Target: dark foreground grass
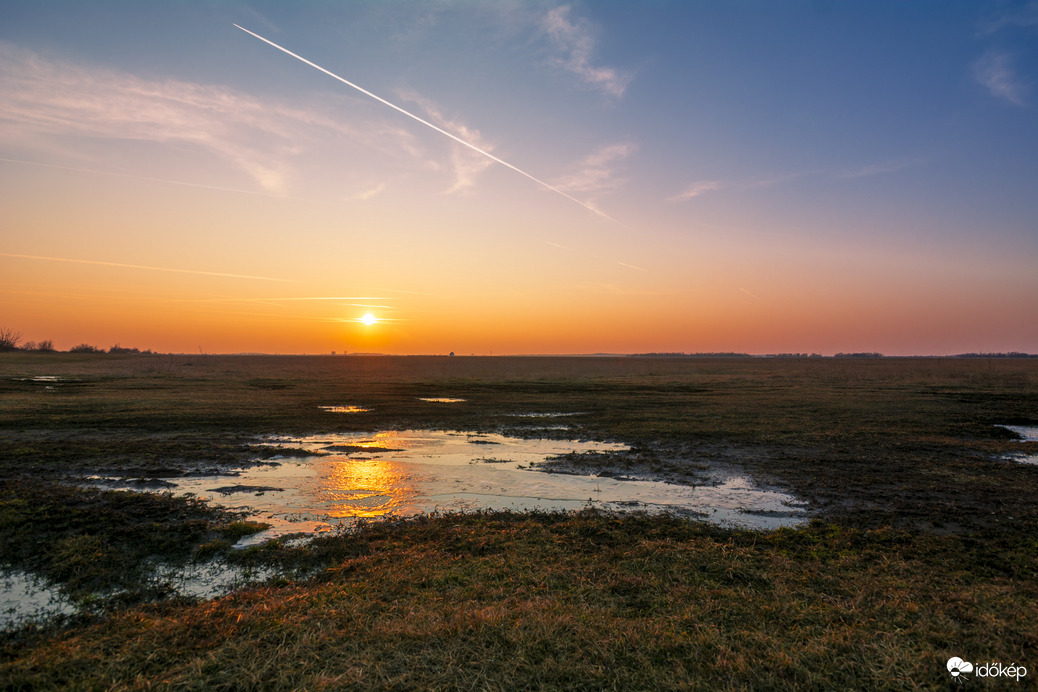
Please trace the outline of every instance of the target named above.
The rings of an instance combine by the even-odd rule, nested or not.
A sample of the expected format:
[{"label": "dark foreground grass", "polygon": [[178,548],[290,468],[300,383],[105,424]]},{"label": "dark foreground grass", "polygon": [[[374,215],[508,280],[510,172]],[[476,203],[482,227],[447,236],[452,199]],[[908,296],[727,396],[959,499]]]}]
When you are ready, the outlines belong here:
[{"label": "dark foreground grass", "polygon": [[[145,483],[257,460],[259,435],[416,428],[491,430],[530,436],[516,412],[565,412],[568,436],[628,442],[635,449],[620,471],[691,481],[710,466],[724,465],[806,498],[822,521],[806,528],[763,534],[737,532],[661,517],[478,515],[370,525],[356,535],[322,539],[307,549],[273,544],[231,557],[300,571],[327,570],[321,578],[241,592],[213,602],[119,606],[104,619],[55,630],[26,629],[4,635],[0,680],[15,688],[411,688],[939,688],[951,682],[943,663],[950,657],[1025,665],[1031,682],[1038,676],[1038,508],[1038,468],[999,459],[1033,448],[996,424],[1038,424],[1038,360],[780,360],[421,358],[269,358],[0,354],[1,563],[50,576],[76,595],[104,583],[131,582],[135,566],[152,559],[191,560],[227,554],[233,538],[252,529],[202,504],[134,493],[76,490],[67,484],[93,472]],[[370,412],[345,416],[318,406],[360,405]],[[437,406],[419,397],[460,397],[464,403]],[[578,460],[593,473],[596,459]]]},{"label": "dark foreground grass", "polygon": [[1035,620],[1034,544],[1006,546],[1031,553],[1022,573],[986,566],[975,550],[947,537],[893,530],[863,530],[818,523],[804,529],[758,534],[722,531],[705,525],[664,518],[583,515],[510,515],[456,516],[368,526],[356,536],[324,539],[323,543],[348,542],[353,554],[311,582],[253,589],[196,605],[161,605],[125,611],[100,624],[8,651],[0,673],[13,689],[79,688],[292,689],[775,689],[939,689],[948,685],[945,661],[954,654],[1009,663],[1033,662],[1038,636]]},{"label": "dark foreground grass", "polygon": [[0,554],[7,563],[61,585],[66,594],[82,605],[91,604],[98,593],[120,593],[111,605],[161,598],[170,588],[149,580],[149,569],[157,559],[177,564],[227,553],[237,539],[267,528],[266,524],[237,520],[237,514],[210,507],[201,501],[164,494],[118,492],[23,480],[0,480]]}]

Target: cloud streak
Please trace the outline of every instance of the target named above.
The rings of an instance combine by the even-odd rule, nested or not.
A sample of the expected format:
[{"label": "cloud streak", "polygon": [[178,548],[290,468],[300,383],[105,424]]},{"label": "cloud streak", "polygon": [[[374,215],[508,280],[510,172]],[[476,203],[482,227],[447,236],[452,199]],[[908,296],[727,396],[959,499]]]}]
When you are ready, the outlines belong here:
[{"label": "cloud streak", "polygon": [[[452,147],[451,155],[455,181],[451,188],[445,191],[447,195],[466,191],[475,185],[478,174],[492,165],[493,161],[455,143]],[[430,101],[414,93],[403,96],[404,99],[418,104],[431,120],[442,128],[456,133],[465,140],[488,152],[493,152],[493,147],[485,142],[479,130],[472,128],[457,120],[446,117],[438,107]]]},{"label": "cloud streak", "polygon": [[617,177],[615,169],[616,164],[628,158],[638,147],[628,142],[603,146],[580,161],[573,173],[555,181],[559,188],[571,192],[589,194],[596,194],[612,190],[622,185],[625,181]]},{"label": "cloud streak", "polygon": [[712,181],[701,181],[693,183],[680,193],[669,198],[668,201],[675,202],[683,202],[700,196],[706,193],[723,189],[726,185],[720,181],[714,180]]},{"label": "cloud streak", "polygon": [[977,82],[988,89],[992,96],[1003,99],[1014,105],[1021,106],[1025,105],[1026,86],[1020,81],[1013,67],[1011,57],[1004,53],[992,51],[979,58],[972,66],[972,75]]},{"label": "cloud streak", "polygon": [[169,184],[225,192],[229,192],[266,197],[283,198],[283,196],[272,193],[219,186],[133,174],[85,168],[6,158],[0,158],[0,162],[4,162],[87,174],[109,176]]},{"label": "cloud streak", "polygon": [[288,279],[239,274],[163,267],[78,259],[8,253],[0,253],[0,257],[6,257],[19,259],[92,265],[151,271],[199,275],[229,278],[265,281],[289,283],[294,283]]},{"label": "cloud streak", "polygon": [[332,72],[241,26],[234,24],[234,26],[275,48],[314,68],[387,106],[499,164],[504,166],[518,173],[540,185],[611,221],[616,221],[603,212],[513,165],[497,157],[485,150],[430,122],[388,101]]},{"label": "cloud streak", "polygon": [[910,159],[902,159],[898,160],[867,165],[837,173],[835,177],[846,179],[875,176],[893,173],[910,167],[919,164],[920,160]]},{"label": "cloud streak", "polygon": [[118,70],[84,66],[47,58],[8,43],[0,43],[0,143],[13,147],[30,145],[37,149],[53,149],[67,157],[78,146],[73,141],[149,142],[206,152],[242,171],[268,193],[283,196],[294,176],[300,156],[327,148],[331,142],[344,140],[376,147],[391,141],[399,154],[413,159],[417,154],[409,145],[407,130],[370,124],[362,129],[353,128],[324,113],[272,101],[263,102],[227,87],[172,80],[149,80]]},{"label": "cloud streak", "polygon": [[542,21],[542,27],[565,57],[555,60],[555,64],[578,76],[585,83],[615,98],[622,97],[631,79],[630,75],[608,67],[595,66],[592,62],[595,44],[592,34],[586,23],[574,23],[570,18],[570,6],[562,6],[549,11]]}]

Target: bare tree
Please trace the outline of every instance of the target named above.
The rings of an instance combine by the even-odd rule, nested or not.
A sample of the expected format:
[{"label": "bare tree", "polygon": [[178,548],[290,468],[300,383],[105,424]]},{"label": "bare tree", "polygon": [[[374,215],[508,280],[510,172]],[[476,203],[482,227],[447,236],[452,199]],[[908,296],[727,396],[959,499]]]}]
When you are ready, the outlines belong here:
[{"label": "bare tree", "polygon": [[18,349],[18,344],[22,337],[21,333],[9,328],[0,328],[0,351],[13,351]]}]

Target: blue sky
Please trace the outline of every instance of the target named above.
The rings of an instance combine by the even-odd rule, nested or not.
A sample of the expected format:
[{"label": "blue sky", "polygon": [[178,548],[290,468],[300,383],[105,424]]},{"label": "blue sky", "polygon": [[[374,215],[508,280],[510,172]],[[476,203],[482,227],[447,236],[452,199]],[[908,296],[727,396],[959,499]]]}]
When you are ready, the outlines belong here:
[{"label": "blue sky", "polygon": [[[701,350],[928,353],[1038,349],[1038,2],[1032,2],[91,2],[18,2],[0,1],[0,200],[12,213],[0,243],[0,266],[24,278],[20,293],[4,297],[24,331],[45,335],[74,327],[94,339],[148,340],[175,351],[184,329],[211,332],[217,319],[227,350],[327,351],[338,343],[397,352],[533,352]],[[58,289],[33,276],[71,267],[65,259],[264,277],[294,284],[281,304],[257,285],[156,287],[145,269],[133,275],[93,265]],[[234,28],[236,22],[548,183],[540,186]],[[293,300],[347,296],[383,296],[384,330],[352,333],[354,301],[334,303],[337,312],[294,309]],[[99,325],[71,322],[63,303],[47,303],[47,293],[80,295],[83,309],[126,307]],[[179,328],[139,327],[150,302],[175,308]],[[297,341],[275,336],[264,320],[300,323]]]}]

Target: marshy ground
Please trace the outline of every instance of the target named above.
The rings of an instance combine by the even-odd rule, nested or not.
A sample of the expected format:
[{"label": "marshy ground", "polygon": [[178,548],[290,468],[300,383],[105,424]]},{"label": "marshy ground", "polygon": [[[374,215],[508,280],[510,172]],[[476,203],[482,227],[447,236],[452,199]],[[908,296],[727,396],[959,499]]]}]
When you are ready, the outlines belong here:
[{"label": "marshy ground", "polygon": [[[28,625],[3,633],[0,679],[24,689],[70,686],[310,689],[351,687],[494,688],[944,688],[947,658],[1022,664],[1038,676],[1038,466],[1006,459],[1010,455],[1034,454],[1033,445],[1002,425],[1038,425],[1038,359],[735,359],[134,356],[0,353],[0,559],[7,568],[40,575],[56,583],[81,612],[61,623]],[[166,494],[82,488],[84,476],[117,477],[151,491],[173,480],[262,462],[273,454],[264,437],[415,429],[454,430],[625,443],[631,454],[561,458],[555,470],[698,483],[712,469],[730,469],[806,501],[815,519],[805,526],[767,532],[734,530],[663,515],[485,513],[378,522],[301,546],[284,540],[232,551],[233,542],[261,528],[210,504]],[[196,564],[215,560],[278,573],[276,580],[210,601],[181,597],[152,577],[154,564]]]}]

